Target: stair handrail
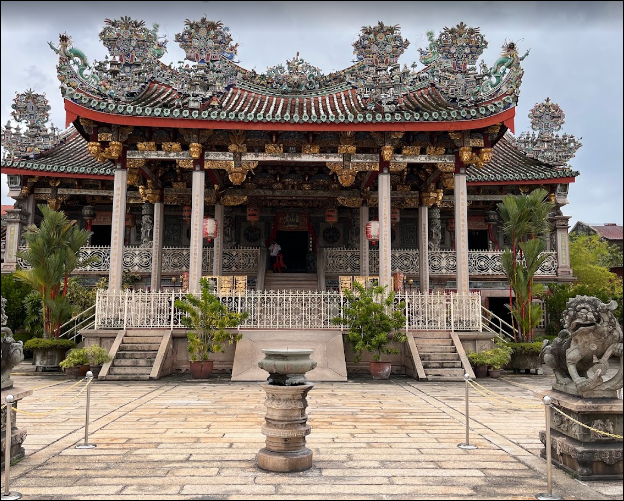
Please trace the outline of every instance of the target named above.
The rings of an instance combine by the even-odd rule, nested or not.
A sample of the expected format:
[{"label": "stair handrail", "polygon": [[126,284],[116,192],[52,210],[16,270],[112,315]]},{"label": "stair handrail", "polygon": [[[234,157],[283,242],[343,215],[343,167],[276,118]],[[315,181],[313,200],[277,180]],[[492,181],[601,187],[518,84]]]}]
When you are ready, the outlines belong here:
[{"label": "stair handrail", "polygon": [[90,307],[82,311],[60,326],[60,333],[59,337],[63,337],[75,342],[77,338],[81,335],[79,331],[90,328],[95,324],[95,304]]},{"label": "stair handrail", "polygon": [[[487,331],[496,334],[496,336],[504,342],[513,341],[518,338],[519,334],[516,328],[494,313],[483,305],[481,305],[482,321],[483,328]],[[511,333],[504,329],[503,326],[510,329]]]}]

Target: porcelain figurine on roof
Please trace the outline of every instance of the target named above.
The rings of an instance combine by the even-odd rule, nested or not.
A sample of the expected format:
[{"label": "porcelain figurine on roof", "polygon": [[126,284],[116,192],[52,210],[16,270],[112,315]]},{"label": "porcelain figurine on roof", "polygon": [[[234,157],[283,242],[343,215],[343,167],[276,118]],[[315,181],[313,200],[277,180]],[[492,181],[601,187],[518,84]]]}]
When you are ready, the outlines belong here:
[{"label": "porcelain figurine on roof", "polygon": [[[352,67],[327,75],[298,56],[282,65],[272,66],[263,74],[243,69],[235,60],[237,48],[228,29],[219,21],[209,21],[204,17],[197,21],[186,20],[184,30],[174,36],[190,62],[176,67],[159,62],[167,43],[158,38],[156,25],[150,31],[143,22],[124,17],[118,20],[107,20],[100,37],[111,56],[90,66],[83,53],[71,46],[71,37],[61,34],[59,49],[50,44],[59,55],[58,75],[64,97],[80,106],[111,114],[241,122],[321,123],[403,123],[469,121],[497,115],[515,106],[523,72],[519,64],[529,52],[520,58],[515,42],[505,43],[500,57],[490,68],[483,61],[477,71],[477,61],[488,44],[480,30],[461,23],[452,28],[444,28],[437,38],[428,31],[429,47],[420,50],[420,59],[426,68],[416,72],[416,64],[400,66],[399,59],[410,44],[402,35],[399,25],[364,26],[353,45],[355,60]],[[246,92],[246,103],[236,101],[234,92]],[[274,96],[282,99],[268,103],[264,96]]]}]

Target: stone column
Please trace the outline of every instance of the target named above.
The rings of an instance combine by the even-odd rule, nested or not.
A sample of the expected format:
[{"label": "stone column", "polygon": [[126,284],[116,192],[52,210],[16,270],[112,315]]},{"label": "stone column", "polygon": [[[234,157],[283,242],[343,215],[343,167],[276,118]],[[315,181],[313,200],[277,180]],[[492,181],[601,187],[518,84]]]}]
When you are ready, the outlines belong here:
[{"label": "stone column", "polygon": [[113,209],[112,213],[111,234],[110,266],[109,271],[109,291],[120,291],[122,287],[123,259],[125,231],[125,222],[127,187],[127,171],[118,164],[114,177]]},{"label": "stone column", "polygon": [[29,214],[20,208],[6,209],[6,221],[7,223],[4,261],[2,264],[2,272],[14,272],[17,268],[17,255],[22,237],[23,228],[27,223]]},{"label": "stone column", "polygon": [[557,276],[562,277],[572,277],[572,270],[570,266],[569,245],[569,236],[568,232],[570,216],[561,215],[553,217],[556,234],[555,234],[557,258],[558,263]]},{"label": "stone column", "polygon": [[31,225],[29,224],[34,224],[35,220],[36,200],[35,202],[34,194],[31,193],[24,199],[26,211],[28,212],[28,216],[26,224]]},{"label": "stone column", "polygon": [[154,204],[153,212],[154,219],[152,247],[152,258],[151,281],[150,290],[157,293],[161,287],[162,252],[163,237],[164,229],[163,221],[164,215],[164,202],[158,202]]},{"label": "stone column", "polygon": [[150,203],[144,203],[142,207],[141,232],[141,247],[150,248],[153,246],[154,213],[154,206]]},{"label": "stone column", "polygon": [[429,232],[428,223],[428,217],[429,207],[421,202],[421,204],[418,209],[418,220],[419,230],[418,234],[419,256],[419,280],[421,293],[427,294],[429,291],[429,265],[428,242],[428,236]]},{"label": "stone column", "polygon": [[200,279],[202,275],[203,247],[203,229],[204,207],[205,185],[205,172],[202,170],[194,170],[192,177],[192,204],[191,227],[190,259],[189,274],[189,292],[197,294],[200,290]]},{"label": "stone column", "polygon": [[369,262],[370,256],[369,247],[369,243],[366,237],[366,225],[369,220],[369,206],[361,206],[359,210],[360,212],[359,222],[360,226],[359,236],[360,244],[360,276],[369,276]]},{"label": "stone column", "polygon": [[455,237],[457,277],[457,293],[469,293],[469,287],[468,249],[467,204],[466,171],[463,166],[459,172],[455,174],[454,180],[455,230]]},{"label": "stone column", "polygon": [[213,269],[212,274],[216,276],[222,275],[224,231],[224,206],[221,204],[215,204],[215,218],[217,225],[217,234],[214,240],[213,255]]},{"label": "stone column", "polygon": [[391,192],[390,175],[388,171],[380,172],[378,179],[378,201],[379,223],[379,284],[383,286],[387,286],[390,291],[392,287],[391,256]]}]

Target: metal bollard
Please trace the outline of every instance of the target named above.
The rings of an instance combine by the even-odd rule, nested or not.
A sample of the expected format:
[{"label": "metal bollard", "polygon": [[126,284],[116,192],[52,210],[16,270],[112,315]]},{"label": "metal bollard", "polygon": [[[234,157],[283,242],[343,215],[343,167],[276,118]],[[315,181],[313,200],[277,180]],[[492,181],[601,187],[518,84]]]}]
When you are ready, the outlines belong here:
[{"label": "metal bollard", "polygon": [[88,430],[89,420],[90,398],[90,393],[91,385],[93,377],[93,373],[89,370],[86,374],[87,379],[88,379],[86,408],[85,431],[85,435],[84,444],[80,444],[75,446],[76,449],[89,449],[97,447],[95,444],[88,444]]},{"label": "metal bollard", "polygon": [[469,374],[465,373],[464,377],[465,381],[465,429],[466,439],[465,443],[458,444],[458,447],[462,449],[471,450],[477,449],[477,446],[473,445],[470,445],[469,440],[469,386],[470,378]]},{"label": "metal bollard", "polygon": [[1,501],[8,501],[20,499],[22,497],[21,493],[15,491],[11,492],[10,489],[10,470],[11,456],[12,434],[12,418],[13,408],[12,404],[14,400],[13,395],[7,395],[5,399],[7,408],[6,411],[5,444],[5,470],[4,489],[1,496]]},{"label": "metal bollard", "polygon": [[552,465],[551,456],[552,452],[551,450],[550,427],[550,407],[552,399],[547,395],[543,397],[543,401],[545,408],[545,418],[546,422],[545,441],[547,468],[547,493],[539,493],[536,495],[536,499],[541,500],[563,500],[564,498],[552,494]]}]

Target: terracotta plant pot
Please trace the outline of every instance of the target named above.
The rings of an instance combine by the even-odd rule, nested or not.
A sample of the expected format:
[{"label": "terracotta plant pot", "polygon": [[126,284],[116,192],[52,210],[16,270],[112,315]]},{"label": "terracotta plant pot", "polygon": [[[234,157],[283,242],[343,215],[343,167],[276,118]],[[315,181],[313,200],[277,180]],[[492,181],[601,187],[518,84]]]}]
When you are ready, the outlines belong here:
[{"label": "terracotta plant pot", "polygon": [[483,378],[487,377],[488,369],[489,368],[485,365],[481,366],[476,366],[472,369],[474,369],[475,377],[478,378]]},{"label": "terracotta plant pot", "polygon": [[391,362],[382,362],[370,361],[370,372],[373,379],[389,379],[391,371]]},{"label": "terracotta plant pot", "polygon": [[81,377],[79,374],[80,369],[79,365],[74,367],[69,367],[63,370],[68,378],[77,379]]},{"label": "terracotta plant pot", "polygon": [[488,368],[488,373],[489,377],[494,378],[499,378],[501,374],[501,369],[494,369],[490,368],[489,370]]},{"label": "terracotta plant pot", "polygon": [[78,366],[79,370],[79,377],[83,378],[86,377],[87,372],[90,371],[90,365],[83,365],[85,364]]},{"label": "terracotta plant pot", "polygon": [[191,374],[194,379],[208,379],[211,377],[214,361],[190,361],[190,370]]}]

